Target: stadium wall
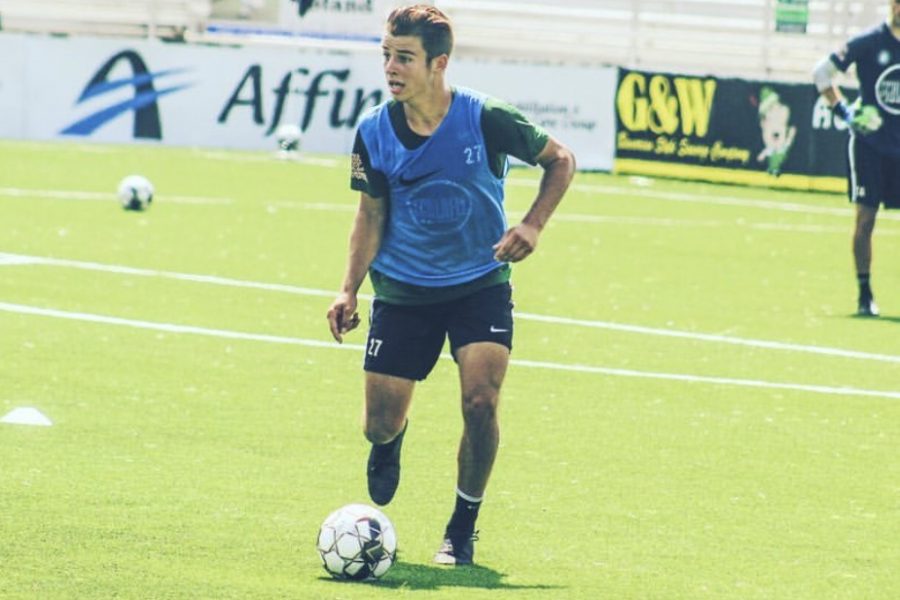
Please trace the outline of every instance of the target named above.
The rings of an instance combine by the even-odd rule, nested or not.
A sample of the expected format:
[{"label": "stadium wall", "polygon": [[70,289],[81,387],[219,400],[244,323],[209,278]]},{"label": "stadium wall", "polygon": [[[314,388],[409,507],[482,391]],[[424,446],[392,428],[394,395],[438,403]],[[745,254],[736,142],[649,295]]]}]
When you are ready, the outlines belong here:
[{"label": "stadium wall", "polygon": [[[136,142],[252,150],[275,150],[274,134],[280,124],[297,123],[303,132],[304,151],[347,154],[351,148],[357,122],[364,111],[385,99],[380,46],[350,51],[262,46],[229,47],[163,43],[157,40],[116,39],[80,37],[62,38],[0,33],[0,137],[37,140],[63,139],[107,143]],[[615,118],[611,90],[616,87],[616,68],[507,64],[469,59],[453,62],[451,80],[507,99],[575,149],[584,168],[612,170]]]},{"label": "stadium wall", "polygon": [[[345,154],[350,150],[358,120],[365,110],[386,99],[377,44],[350,50],[276,46],[219,46],[165,43],[154,39],[59,37],[5,33],[0,40],[0,138],[155,144],[274,151],[277,126],[290,123],[301,126],[304,151]],[[451,64],[451,80],[508,100],[573,148],[583,169],[808,190],[843,191],[847,136],[810,84],[759,81],[591,66],[514,63],[459,58]]]},{"label": "stadium wall", "polygon": [[[674,177],[804,190],[843,191],[847,188],[844,176],[847,138],[844,124],[836,120],[812,84],[793,84],[620,69],[616,94],[616,149],[615,172]],[[856,93],[843,90],[852,99]]]}]

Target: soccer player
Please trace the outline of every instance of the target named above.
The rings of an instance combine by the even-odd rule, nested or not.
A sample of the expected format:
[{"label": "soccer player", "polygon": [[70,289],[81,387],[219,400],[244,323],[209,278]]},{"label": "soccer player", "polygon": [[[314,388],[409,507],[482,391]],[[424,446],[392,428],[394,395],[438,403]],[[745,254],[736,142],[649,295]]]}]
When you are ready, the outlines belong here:
[{"label": "soccer player", "polygon": [[[882,204],[888,209],[900,207],[900,0],[889,0],[890,16],[887,21],[849,40],[844,47],[824,58],[814,69],[814,80],[819,91],[828,100],[836,116],[847,123],[850,133],[848,160],[849,197],[856,205],[856,221],[852,245],[859,288],[857,315],[875,317],[880,314],[870,285],[870,270],[872,258],[872,238],[877,212]],[[847,105],[833,79],[838,70],[845,71],[855,62],[861,100],[852,106]]]},{"label": "soccer player", "polygon": [[[388,18],[383,39],[383,69],[391,99],[366,114],[359,124],[352,156],[351,188],[362,193],[350,237],[347,266],[342,286],[327,315],[332,336],[338,341],[358,325],[357,292],[368,273],[375,292],[364,361],[365,379],[364,434],[372,444],[367,466],[368,488],[372,501],[381,506],[391,501],[400,481],[400,453],[415,383],[424,380],[438,360],[446,336],[459,371],[463,426],[457,457],[456,502],[434,562],[461,566],[473,562],[476,519],[499,445],[498,402],[512,347],[513,325],[509,263],[519,262],[534,252],[540,235],[573,178],[575,163],[573,153],[510,105],[463,87],[450,87],[445,77],[453,42],[452,24],[440,10],[425,4],[395,9]],[[507,227],[503,206],[508,154],[544,169],[534,202],[520,223]]]}]

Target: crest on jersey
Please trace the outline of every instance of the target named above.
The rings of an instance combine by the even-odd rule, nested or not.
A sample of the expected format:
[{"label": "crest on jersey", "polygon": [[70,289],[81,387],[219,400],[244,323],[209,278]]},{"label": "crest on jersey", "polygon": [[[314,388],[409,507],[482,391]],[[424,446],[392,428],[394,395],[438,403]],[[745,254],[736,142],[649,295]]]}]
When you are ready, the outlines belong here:
[{"label": "crest on jersey", "polygon": [[890,52],[886,49],[880,51],[877,57],[877,61],[879,65],[884,66],[890,63],[891,57]]},{"label": "crest on jersey", "polygon": [[900,64],[896,64],[884,70],[876,81],[875,88],[875,96],[877,104],[886,112],[893,115],[900,115]]}]

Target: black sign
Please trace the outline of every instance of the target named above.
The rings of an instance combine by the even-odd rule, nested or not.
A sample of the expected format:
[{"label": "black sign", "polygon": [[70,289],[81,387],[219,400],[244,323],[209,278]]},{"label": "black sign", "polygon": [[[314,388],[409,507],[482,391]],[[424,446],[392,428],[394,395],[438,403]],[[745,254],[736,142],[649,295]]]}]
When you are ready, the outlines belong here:
[{"label": "black sign", "polygon": [[830,111],[812,84],[790,84],[636,71],[620,69],[616,100],[617,123],[616,140],[617,171],[641,172],[640,163],[647,163],[645,173],[695,177],[798,188],[819,188],[809,177],[843,177],[845,172],[847,133],[834,122]]}]

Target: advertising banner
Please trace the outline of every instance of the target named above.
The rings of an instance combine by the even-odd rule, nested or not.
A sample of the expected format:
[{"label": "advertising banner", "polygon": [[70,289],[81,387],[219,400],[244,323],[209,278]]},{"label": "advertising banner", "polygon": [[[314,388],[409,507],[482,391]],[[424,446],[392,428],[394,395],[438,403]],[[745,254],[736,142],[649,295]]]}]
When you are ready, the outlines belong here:
[{"label": "advertising banner", "polygon": [[397,3],[392,0],[281,0],[279,4],[279,26],[283,29],[327,38],[358,39],[378,41],[384,26],[385,18]]},{"label": "advertising banner", "polygon": [[[1,35],[0,54],[23,44],[26,51],[17,53],[27,77],[20,77],[19,97],[7,100],[19,104],[20,111],[0,115],[0,135],[33,139],[67,139],[115,143],[138,141],[178,145],[249,149],[274,149],[273,133],[281,123],[299,124],[312,151],[342,153],[350,147],[359,115],[385,98],[379,69],[369,65],[380,60],[377,55],[299,52],[275,48],[227,48],[174,45],[151,40],[66,39]],[[6,60],[0,62],[0,78],[17,69]]]},{"label": "advertising banner", "polygon": [[[275,150],[274,132],[283,124],[297,124],[302,132],[302,151],[349,154],[357,124],[363,112],[387,99],[379,47],[350,52],[274,47],[214,47],[163,43],[158,41],[43,37],[1,34],[0,45],[0,137],[44,140],[59,139],[113,143],[137,142],[255,150]],[[452,82],[493,94],[517,106],[574,149],[584,168],[611,169],[614,120],[611,91],[615,83],[616,70],[488,63],[453,60],[449,76]],[[598,82],[596,86],[582,86],[588,79]]]},{"label": "advertising banner", "polygon": [[448,75],[451,80],[507,101],[572,149],[577,157],[579,169],[612,171],[614,150],[615,110],[611,91],[616,85],[617,69],[612,67],[593,68],[492,63],[460,60],[452,60]]},{"label": "advertising banner", "polygon": [[0,137],[13,138],[26,137],[26,130],[24,126],[25,116],[25,99],[27,95],[25,87],[27,66],[25,46],[18,41],[22,38],[17,37],[13,39],[0,35],[0,66]]},{"label": "advertising banner", "polygon": [[827,106],[820,100],[813,85],[776,83],[624,70],[620,71],[616,95],[617,122],[615,171],[681,177],[799,189],[842,190],[845,186],[844,179],[847,135],[833,120]]}]

